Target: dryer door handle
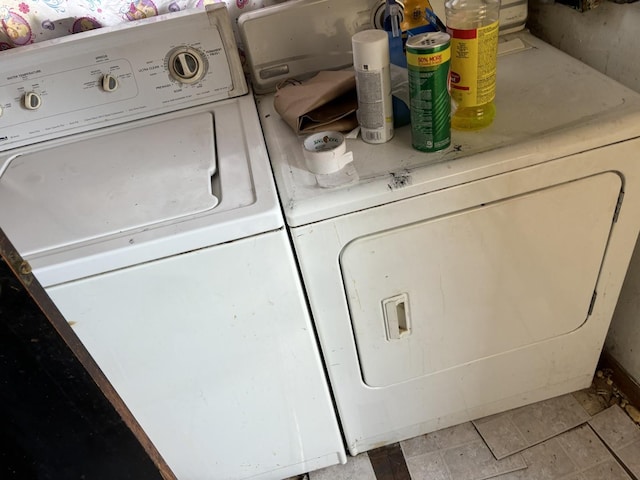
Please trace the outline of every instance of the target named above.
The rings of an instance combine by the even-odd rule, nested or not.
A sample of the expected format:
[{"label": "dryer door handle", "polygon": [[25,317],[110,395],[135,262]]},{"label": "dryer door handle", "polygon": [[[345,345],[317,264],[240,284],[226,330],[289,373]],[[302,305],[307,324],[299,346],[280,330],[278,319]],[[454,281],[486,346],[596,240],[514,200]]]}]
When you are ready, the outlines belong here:
[{"label": "dryer door handle", "polygon": [[410,316],[408,294],[404,293],[383,300],[382,303],[386,334],[388,340],[398,340],[411,333]]}]

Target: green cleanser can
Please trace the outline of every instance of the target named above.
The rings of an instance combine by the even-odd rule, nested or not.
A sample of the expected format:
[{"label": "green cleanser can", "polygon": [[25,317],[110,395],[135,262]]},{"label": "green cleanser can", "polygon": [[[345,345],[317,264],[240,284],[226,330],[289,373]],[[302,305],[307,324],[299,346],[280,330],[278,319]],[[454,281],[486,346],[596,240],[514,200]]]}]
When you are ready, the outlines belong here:
[{"label": "green cleanser can", "polygon": [[412,137],[412,145],[415,149],[426,152],[434,152],[447,148],[451,142],[450,126],[451,122],[451,101],[448,86],[450,67],[450,35],[444,32],[429,32],[411,37],[407,40],[406,49],[410,98],[410,113]]}]

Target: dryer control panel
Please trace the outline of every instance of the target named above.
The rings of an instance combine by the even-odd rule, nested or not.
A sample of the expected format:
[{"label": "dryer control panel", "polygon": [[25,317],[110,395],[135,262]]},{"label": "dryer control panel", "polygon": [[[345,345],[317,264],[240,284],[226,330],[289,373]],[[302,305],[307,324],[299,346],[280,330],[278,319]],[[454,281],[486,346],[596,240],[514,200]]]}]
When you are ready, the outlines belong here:
[{"label": "dryer control panel", "polygon": [[[315,0],[307,1],[286,2],[243,13],[238,20],[239,30],[247,57],[247,67],[251,74],[253,88],[256,93],[269,93],[276,90],[276,85],[289,78],[303,78],[319,71],[340,69],[353,65],[351,36],[360,31],[373,28],[384,28],[386,0]],[[528,0],[502,0],[500,12],[500,35],[525,29]],[[430,0],[431,6],[441,21],[445,22],[445,0]],[[394,0],[400,7],[401,15],[407,2],[403,0]]]},{"label": "dryer control panel", "polygon": [[59,137],[246,94],[248,90],[225,4],[214,4],[204,10],[193,10],[163,15],[120,26],[100,29],[2,52],[3,70],[0,76],[0,151]]}]

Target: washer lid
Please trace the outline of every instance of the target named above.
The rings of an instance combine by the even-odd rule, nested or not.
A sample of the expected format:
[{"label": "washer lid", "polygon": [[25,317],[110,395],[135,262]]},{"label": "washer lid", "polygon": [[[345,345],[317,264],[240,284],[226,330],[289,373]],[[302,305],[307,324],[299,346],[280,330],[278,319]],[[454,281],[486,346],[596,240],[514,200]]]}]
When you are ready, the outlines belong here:
[{"label": "washer lid", "polygon": [[[7,217],[3,218],[3,228],[19,237],[13,239],[24,255],[94,240],[114,234],[142,228],[215,208],[219,202],[212,190],[212,177],[216,171],[214,120],[212,112],[204,113],[126,129],[110,134],[85,139],[52,148],[26,152],[11,159],[0,177],[0,205],[12,205]],[[45,235],[34,234],[35,225]],[[25,223],[33,224],[34,228],[24,228]]]}]

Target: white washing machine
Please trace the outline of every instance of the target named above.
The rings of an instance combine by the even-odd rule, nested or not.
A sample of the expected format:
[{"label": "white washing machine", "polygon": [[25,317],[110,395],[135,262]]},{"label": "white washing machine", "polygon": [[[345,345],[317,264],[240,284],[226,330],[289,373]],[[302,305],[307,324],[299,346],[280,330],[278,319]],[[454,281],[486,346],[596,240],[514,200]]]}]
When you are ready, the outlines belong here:
[{"label": "white washing machine", "polygon": [[0,224],[25,259],[178,479],[282,478],[345,461],[344,449],[300,279],[278,202],[253,97],[248,93],[225,6],[217,3],[209,8],[161,16],[119,27],[106,28],[0,53],[0,107]]},{"label": "white washing machine", "polygon": [[[398,128],[391,142],[374,146],[357,139],[346,139],[347,150],[353,152],[352,182],[343,174],[342,185],[327,189],[320,186],[337,183],[306,171],[301,140],[274,111],[272,94],[256,97],[274,174],[312,309],[346,441],[351,454],[589,386],[640,227],[640,96],[522,30],[501,36],[495,122],[480,132],[453,132],[451,148],[437,153],[422,153],[411,148],[410,127]],[[346,31],[366,16],[356,11],[333,18],[330,12],[305,30],[317,32],[317,42],[324,42],[326,31]],[[296,55],[270,63],[296,71]],[[326,2],[293,2],[292,7],[329,6]],[[252,21],[265,22],[267,15],[244,18],[251,36]],[[258,49],[253,56],[254,68],[262,68]],[[335,54],[328,42],[325,46],[328,60]]]}]

